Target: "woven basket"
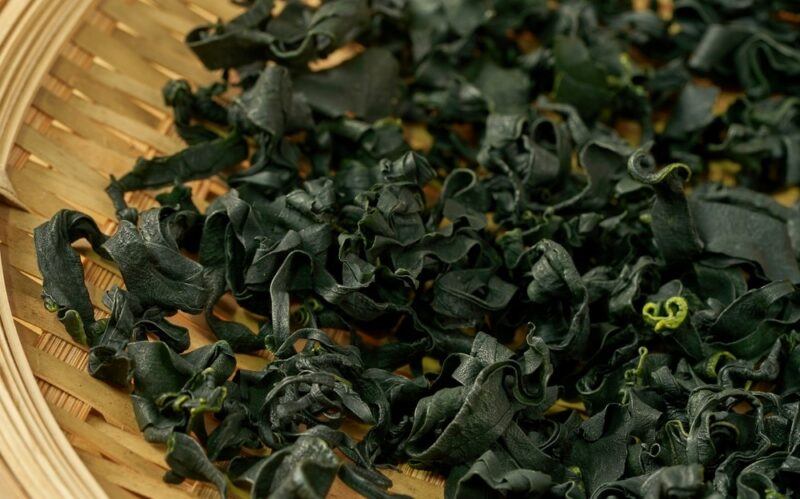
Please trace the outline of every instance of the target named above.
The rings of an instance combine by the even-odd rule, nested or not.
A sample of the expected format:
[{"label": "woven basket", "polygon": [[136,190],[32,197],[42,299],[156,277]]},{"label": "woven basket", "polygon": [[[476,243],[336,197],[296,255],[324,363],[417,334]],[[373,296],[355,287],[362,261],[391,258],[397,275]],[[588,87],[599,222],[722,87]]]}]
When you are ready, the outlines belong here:
[{"label": "woven basket", "polygon": [[[0,254],[3,276],[0,285],[0,475],[1,497],[215,497],[217,492],[206,484],[189,481],[175,487],[160,480],[166,469],[163,446],[148,444],[139,433],[127,394],[89,376],[86,349],[72,341],[54,315],[46,312],[40,300],[41,282],[32,242],[32,230],[63,207],[79,210],[93,216],[103,231],[112,233],[116,226],[113,208],[104,191],[111,175],[120,175],[130,169],[136,157],[172,153],[184,147],[172,128],[171,113],[163,104],[160,89],[169,78],[182,77],[197,85],[216,80],[182,43],[183,34],[196,25],[234,17],[241,10],[227,0],[0,0],[0,167],[0,195],[9,203],[0,205]],[[115,268],[81,246],[87,283],[98,316],[109,316],[100,299],[104,290],[123,281]],[[444,483],[440,477],[402,466],[399,472],[386,472],[394,482],[394,491],[420,497],[441,497]],[[202,208],[226,189],[220,178],[191,183],[196,204]],[[190,328],[193,348],[214,341],[202,319],[180,313],[175,322]],[[127,201],[143,210],[157,204],[149,193],[132,193]],[[253,355],[238,355],[239,366],[257,370],[269,360]],[[330,497],[348,497],[354,495],[338,481],[331,491]]]}]

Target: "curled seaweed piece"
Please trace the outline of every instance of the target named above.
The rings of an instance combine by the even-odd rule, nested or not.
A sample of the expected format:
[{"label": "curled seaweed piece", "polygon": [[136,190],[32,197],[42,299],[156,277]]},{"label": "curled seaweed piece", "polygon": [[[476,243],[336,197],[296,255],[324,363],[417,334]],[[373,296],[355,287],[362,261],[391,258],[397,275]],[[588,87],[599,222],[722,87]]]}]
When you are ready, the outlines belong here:
[{"label": "curled seaweed piece", "polygon": [[684,176],[681,183],[688,182],[691,178],[691,170],[687,165],[680,163],[673,163],[656,170],[652,168],[647,164],[652,162],[652,157],[648,156],[645,150],[639,148],[628,158],[628,172],[634,180],[650,185],[659,184],[670,178],[671,174],[682,172]]},{"label": "curled seaweed piece", "polygon": [[654,167],[654,159],[643,148],[632,153],[628,160],[628,171],[633,179],[650,186],[654,189],[656,196],[650,215],[653,236],[661,254],[669,265],[687,264],[701,252],[703,245],[697,233],[689,206],[683,191],[683,185],[692,172],[687,165],[676,163],[657,170]]},{"label": "curled seaweed piece", "polygon": [[720,363],[726,361],[724,360],[733,361],[737,358],[731,353],[727,351],[718,351],[709,357],[705,365],[705,373],[708,377],[717,378],[719,371],[718,367]]},{"label": "curled seaweed piece", "polygon": [[[649,302],[644,305],[642,311],[642,315],[646,323],[654,327],[654,331],[659,332],[665,329],[677,329],[688,316],[689,308],[688,303],[685,298],[678,296],[668,298],[663,304],[653,302]],[[666,315],[659,315],[663,309]]]}]

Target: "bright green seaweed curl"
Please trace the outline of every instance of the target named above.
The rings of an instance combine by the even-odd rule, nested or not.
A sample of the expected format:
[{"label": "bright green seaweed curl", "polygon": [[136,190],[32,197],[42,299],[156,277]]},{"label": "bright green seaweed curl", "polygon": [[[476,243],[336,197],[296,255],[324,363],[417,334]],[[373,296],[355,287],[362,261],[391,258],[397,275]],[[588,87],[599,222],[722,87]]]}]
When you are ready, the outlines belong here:
[{"label": "bright green seaweed curl", "polygon": [[667,299],[663,304],[663,310],[666,315],[659,315],[662,310],[662,304],[654,302],[649,302],[645,304],[642,310],[642,315],[646,323],[653,326],[655,331],[659,332],[665,329],[677,329],[681,325],[688,315],[688,303],[685,298],[678,296],[674,296]]}]

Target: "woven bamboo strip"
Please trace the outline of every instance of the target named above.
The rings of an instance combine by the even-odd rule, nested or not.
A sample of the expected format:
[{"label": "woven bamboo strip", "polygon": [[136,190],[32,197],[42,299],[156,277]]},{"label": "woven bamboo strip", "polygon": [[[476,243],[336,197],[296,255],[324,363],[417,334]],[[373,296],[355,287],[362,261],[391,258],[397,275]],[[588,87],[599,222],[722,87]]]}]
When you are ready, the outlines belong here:
[{"label": "woven bamboo strip", "polygon": [[106,128],[82,114],[70,103],[59,98],[47,90],[42,89],[35,98],[34,105],[53,119],[57,120],[78,134],[78,135],[119,153],[134,156],[141,154],[136,148]]},{"label": "woven bamboo strip", "polygon": [[[0,168],[5,169],[13,143],[13,135],[6,132],[18,129],[30,101],[36,88],[31,82],[37,82],[42,79],[50,63],[63,43],[69,36],[85,10],[91,5],[91,0],[74,0],[68,8],[63,8],[62,4],[56,0],[43,1],[10,0],[4,4],[0,22],[0,67],[4,68],[0,75],[0,130],[6,131],[0,139]],[[0,194],[13,202],[20,204],[8,178],[0,175]]]},{"label": "woven bamboo strip", "polygon": [[86,420],[86,424],[90,425],[93,430],[105,437],[111,438],[141,458],[156,466],[159,474],[168,468],[167,467],[164,456],[163,447],[146,442],[138,433],[134,434],[109,423],[104,418],[93,415]]},{"label": "woven bamboo strip", "polygon": [[[3,457],[4,468],[16,477],[14,481],[4,480],[9,485],[3,492],[19,495],[61,497],[104,497],[103,491],[76,455],[51,415],[28,365],[22,346],[17,336],[5,282],[0,280],[0,374],[3,382],[0,388],[1,420],[3,424],[0,430],[0,453]],[[0,139],[0,168],[5,172],[13,145],[14,131],[19,129],[37,87],[30,83],[40,81],[63,43],[69,36],[84,12],[92,3],[88,0],[75,0],[66,10],[59,1],[37,1],[10,0],[4,4],[0,21],[0,86],[0,127],[4,132]],[[8,177],[4,174],[0,176],[0,195],[15,203],[20,204]]]},{"label": "woven bamboo strip", "polygon": [[199,8],[219,19],[229,19],[241,13],[241,9],[236,8],[231,2],[220,2],[216,0],[192,0],[190,3],[191,6]]},{"label": "woven bamboo strip", "polygon": [[51,74],[76,90],[90,97],[92,101],[97,102],[119,113],[135,119],[146,125],[153,127],[159,123],[163,116],[158,116],[131,100],[122,98],[119,92],[98,81],[85,73],[82,68],[63,58],[59,58],[51,70]]},{"label": "woven bamboo strip", "polygon": [[4,492],[9,497],[23,497],[25,494],[21,485],[18,480],[18,477],[14,476],[14,475],[4,460],[0,455],[0,482],[4,488]]},{"label": "woven bamboo strip", "polygon": [[163,109],[164,105],[162,100],[160,88],[156,88],[148,86],[131,77],[119,72],[112,71],[100,65],[92,65],[84,70],[85,74],[89,77],[112,88],[119,90],[157,109]]},{"label": "woven bamboo strip", "polygon": [[79,136],[56,127],[52,127],[44,133],[49,143],[73,155],[79,157],[91,167],[96,169],[101,174],[108,174],[121,175],[130,170],[130,166],[135,159],[104,147],[91,140],[87,140]]},{"label": "woven bamboo strip", "polygon": [[113,483],[138,494],[151,497],[183,499],[192,497],[189,493],[176,488],[164,488],[160,480],[134,470],[129,467],[121,465],[80,450],[79,454],[93,473],[104,477]]},{"label": "woven bamboo strip", "polygon": [[78,46],[111,64],[119,71],[145,84],[159,89],[166,81],[167,77],[159,72],[145,61],[136,51],[116,39],[108,37],[107,34],[93,26],[87,24],[78,32],[73,40]]},{"label": "woven bamboo strip", "polygon": [[141,497],[129,492],[123,488],[107,480],[101,476],[96,477],[98,482],[102,487],[105,491],[110,499],[137,499]]},{"label": "woven bamboo strip", "polygon": [[53,407],[53,413],[60,426],[66,431],[85,440],[95,447],[97,452],[109,457],[120,464],[130,465],[143,472],[148,472],[155,475],[159,475],[165,472],[165,468],[157,465],[149,460],[144,458],[123,445],[114,437],[98,432],[95,427],[69,414],[59,407]]},{"label": "woven bamboo strip", "polygon": [[0,358],[3,380],[0,392],[4,422],[12,423],[11,427],[4,425],[2,429],[2,455],[29,495],[56,497],[103,497],[104,493],[96,482],[77,459],[47,408],[29,368],[23,347],[16,334],[6,334],[16,330],[7,297],[5,282],[0,282],[0,319],[3,333],[0,339]]},{"label": "woven bamboo strip", "polygon": [[182,149],[184,145],[176,139],[167,136],[155,128],[149,127],[132,118],[97,104],[81,99],[74,98],[69,101],[78,112],[100,124],[115,128],[119,133],[123,134],[136,141],[151,147],[164,154],[171,154]]},{"label": "woven bamboo strip", "polygon": [[[149,4],[156,6],[158,15],[154,17],[155,22],[164,24],[169,28],[177,30],[179,35],[183,36],[190,31],[199,25],[206,24],[215,20],[214,18],[206,18],[194,11],[187,3],[178,1],[166,0],[150,0]],[[232,14],[236,15],[237,11]]]}]

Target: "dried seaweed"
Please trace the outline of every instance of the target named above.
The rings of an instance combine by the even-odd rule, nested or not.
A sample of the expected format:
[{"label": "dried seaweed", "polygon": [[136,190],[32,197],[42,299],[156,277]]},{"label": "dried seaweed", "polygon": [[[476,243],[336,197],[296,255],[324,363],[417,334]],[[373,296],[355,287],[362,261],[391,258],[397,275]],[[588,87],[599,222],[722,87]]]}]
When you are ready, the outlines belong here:
[{"label": "dried seaweed", "polygon": [[[336,477],[366,497],[390,497],[391,482],[379,470],[403,462],[447,475],[446,497],[792,497],[800,484],[800,294],[800,213],[769,196],[800,183],[800,33],[789,1],[677,1],[671,14],[629,9],[628,2],[489,0],[329,0],[316,9],[294,1],[277,10],[270,0],[254,0],[240,18],[191,31],[186,42],[209,69],[224,69],[220,83],[193,91],[186,81],[169,82],[163,93],[188,148],[172,156],[143,159],[108,187],[120,220],[118,231],[106,238],[87,215],[64,210],[35,231],[44,302],[77,341],[90,347],[89,371],[97,377],[130,389],[137,420],[147,440],[167,443],[168,482],[195,479],[213,482],[223,496],[324,497]],[[107,291],[110,319],[96,320],[72,241],[86,237],[98,255],[118,265],[126,286]],[[167,321],[176,311],[203,315],[218,342],[192,350],[186,330]],[[217,174],[232,188],[200,212],[183,183]],[[258,320],[258,328],[216,316],[216,303],[227,294]],[[127,191],[166,187],[157,197],[162,206],[140,213],[125,203]],[[260,372],[238,369],[234,353],[268,350],[274,359]],[[323,69],[312,63],[344,47],[346,62]],[[722,186],[717,168],[721,162],[738,172]],[[342,425],[357,420],[368,430],[357,438]],[[725,109],[719,99],[740,92]]]}]

